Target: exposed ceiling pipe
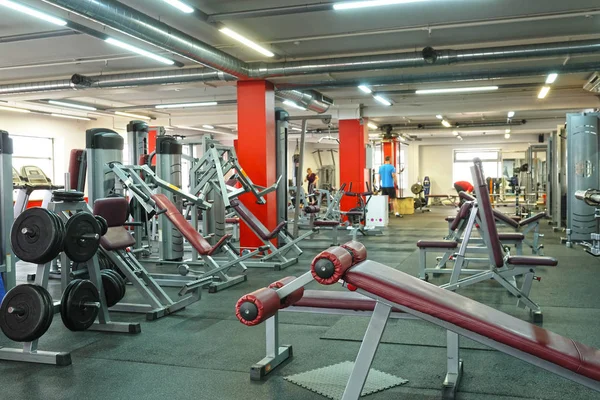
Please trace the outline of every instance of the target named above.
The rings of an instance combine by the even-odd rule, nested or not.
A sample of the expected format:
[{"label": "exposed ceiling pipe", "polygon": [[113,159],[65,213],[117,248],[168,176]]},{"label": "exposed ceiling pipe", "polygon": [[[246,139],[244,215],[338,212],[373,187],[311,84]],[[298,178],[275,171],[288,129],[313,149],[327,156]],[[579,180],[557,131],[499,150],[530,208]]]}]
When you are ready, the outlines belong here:
[{"label": "exposed ceiling pipe", "polygon": [[298,105],[316,112],[320,114],[325,113],[333,103],[333,100],[327,98],[321,94],[315,91],[306,91],[302,92],[297,90],[278,90],[276,93],[277,96],[286,100],[290,100]]},{"label": "exposed ceiling pipe", "polygon": [[552,72],[558,73],[562,75],[569,74],[587,72],[591,72],[600,70],[600,62],[592,62],[588,63],[584,63],[550,66],[537,66],[520,68],[504,69],[494,69],[456,72],[448,73],[414,74],[399,74],[387,77],[378,77],[357,79],[331,80],[296,83],[285,83],[287,82],[276,83],[278,89],[283,90],[295,89],[299,90],[312,89],[336,89],[348,87],[356,87],[362,84],[367,84],[371,87],[407,84],[420,84],[446,82],[450,83],[455,82],[484,81],[508,78],[512,78],[538,76],[545,76]]},{"label": "exposed ceiling pipe", "polygon": [[0,43],[6,43],[27,41],[32,40],[53,38],[66,36],[77,35],[81,33],[68,29],[64,30],[60,30],[41,32],[13,35],[8,36],[0,37]]},{"label": "exposed ceiling pipe", "polygon": [[85,85],[75,84],[69,79],[65,79],[61,80],[57,80],[37,82],[29,82],[5,85],[0,85],[0,95],[10,95],[31,93],[57,91],[64,90],[82,89],[86,87]]},{"label": "exposed ceiling pipe", "polygon": [[317,4],[310,4],[290,6],[276,7],[264,9],[249,10],[234,12],[230,12],[208,15],[207,22],[212,23],[226,20],[230,20],[248,18],[254,18],[285,15],[312,12],[325,11],[329,11],[333,10],[333,2],[325,2]]},{"label": "exposed ceiling pipe", "polygon": [[501,121],[493,121],[471,122],[465,122],[453,121],[452,128],[444,128],[439,123],[435,124],[419,124],[415,125],[395,124],[388,124],[381,127],[388,126],[392,127],[395,130],[410,131],[431,130],[448,130],[448,132],[458,129],[480,128],[497,127],[513,127],[525,125],[528,120],[514,120],[509,123],[505,120]]},{"label": "exposed ceiling pipe", "polygon": [[258,78],[267,79],[271,77],[324,73],[361,71],[444,65],[466,62],[475,62],[574,55],[600,52],[600,40],[586,40],[567,42],[507,46],[462,50],[438,50],[428,47],[420,51],[392,54],[345,57],[287,62],[249,64],[213,47],[115,0],[80,1],[76,0],[42,0],[45,2],[62,8],[163,49],[235,76],[239,78]]}]

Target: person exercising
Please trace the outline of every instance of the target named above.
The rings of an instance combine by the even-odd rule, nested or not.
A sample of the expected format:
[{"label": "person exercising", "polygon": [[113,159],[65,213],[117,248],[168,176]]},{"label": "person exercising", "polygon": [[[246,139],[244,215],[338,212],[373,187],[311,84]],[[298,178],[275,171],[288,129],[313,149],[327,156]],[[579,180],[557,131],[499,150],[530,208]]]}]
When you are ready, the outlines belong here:
[{"label": "person exercising", "polygon": [[309,204],[312,205],[316,204],[316,201],[314,200],[314,196],[312,196],[316,187],[316,185],[319,179],[317,175],[313,172],[311,168],[307,168],[307,174],[305,178],[304,182],[308,182],[308,196],[306,197],[310,197]]},{"label": "person exercising", "polygon": [[[458,194],[460,195],[461,192],[465,192],[469,194],[471,194],[472,193],[474,189],[473,185],[469,182],[465,181],[458,181],[454,183],[454,187]],[[459,201],[459,206],[463,206],[462,205],[465,201],[461,198]]]},{"label": "person exercising", "polygon": [[395,167],[391,163],[391,157],[387,156],[385,159],[385,163],[380,167],[379,172],[379,185],[381,189],[381,193],[388,196],[388,199],[391,204],[396,217],[401,217],[398,208],[397,202],[395,201],[396,197],[396,190],[398,186],[396,171]]}]

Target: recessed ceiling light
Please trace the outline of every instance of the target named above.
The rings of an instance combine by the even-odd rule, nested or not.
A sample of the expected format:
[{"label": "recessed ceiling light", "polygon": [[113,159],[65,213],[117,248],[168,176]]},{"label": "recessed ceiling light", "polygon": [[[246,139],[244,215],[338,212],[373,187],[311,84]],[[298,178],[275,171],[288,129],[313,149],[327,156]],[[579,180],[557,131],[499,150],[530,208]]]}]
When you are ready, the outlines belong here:
[{"label": "recessed ceiling light", "polygon": [[544,99],[548,94],[550,90],[550,87],[548,86],[543,86],[538,95],[538,99]]},{"label": "recessed ceiling light", "polygon": [[367,86],[363,85],[359,85],[358,88],[363,92],[367,94],[371,94],[372,92],[372,90]]},{"label": "recessed ceiling light", "polygon": [[126,117],[139,119],[144,120],[151,120],[151,118],[150,117],[136,114],[127,113],[125,112],[115,111],[115,114],[121,116]]},{"label": "recessed ceiling light", "polygon": [[156,105],[155,108],[158,109],[163,109],[184,108],[202,107],[211,106],[215,106],[219,104],[216,102],[200,102],[198,103],[188,103],[170,104],[166,104]]},{"label": "recessed ceiling light", "polygon": [[513,118],[515,116],[515,112],[513,111],[509,111],[508,114],[508,118]]},{"label": "recessed ceiling light", "polygon": [[558,76],[558,74],[556,73],[552,73],[548,75],[545,83],[547,84],[551,84],[555,82]]},{"label": "recessed ceiling light", "polygon": [[473,92],[492,91],[500,89],[498,86],[481,86],[479,87],[475,87],[453,88],[427,89],[421,90],[415,90],[415,94],[419,95],[426,94],[433,94],[456,93]]},{"label": "recessed ceiling light", "polygon": [[208,129],[215,129],[215,127],[211,125],[204,125],[201,127]]},{"label": "recessed ceiling light", "polygon": [[428,1],[430,0],[372,0],[370,1],[354,1],[338,2],[333,4],[333,9],[338,11],[343,10],[355,9],[362,8],[383,6],[396,5],[410,3]]},{"label": "recessed ceiling light", "polygon": [[510,139],[511,135],[510,133],[505,133],[504,138],[506,139]]},{"label": "recessed ceiling light", "polygon": [[12,9],[29,15],[42,20],[52,23],[56,25],[63,26],[67,25],[67,21],[55,17],[37,10],[9,0],[0,0],[0,5],[7,7]]},{"label": "recessed ceiling light", "polygon": [[443,116],[439,114],[435,116],[437,117],[436,118],[440,120],[444,119],[443,118]]},{"label": "recessed ceiling light", "polygon": [[296,131],[297,131],[301,132],[302,130],[301,128],[293,127],[291,127],[291,130]]},{"label": "recessed ceiling light", "polygon": [[448,121],[444,119],[444,120],[441,121],[442,125],[447,128],[450,128],[452,126],[449,121]]},{"label": "recessed ceiling light", "polygon": [[267,57],[274,57],[275,54],[249,39],[232,30],[225,27],[220,29],[220,33],[221,32],[239,42]]},{"label": "recessed ceiling light", "polygon": [[86,117],[82,117],[76,116],[68,115],[53,113],[52,112],[51,116],[56,117],[70,119],[83,120],[87,121],[91,121],[91,119]]},{"label": "recessed ceiling light", "polygon": [[188,5],[179,0],[163,0],[163,1],[176,8],[185,13],[193,13],[194,9]]},{"label": "recessed ceiling light", "polygon": [[85,110],[92,111],[96,111],[97,109],[98,108],[78,104],[59,101],[53,100],[49,100],[48,103],[54,105],[62,106],[72,108]]},{"label": "recessed ceiling light", "polygon": [[506,129],[505,132],[505,134],[510,134],[511,133],[511,129]]},{"label": "recessed ceiling light", "polygon": [[379,95],[376,95],[372,97],[381,104],[385,105],[386,106],[390,106],[392,105],[391,101],[390,101],[383,97]]},{"label": "recessed ceiling light", "polygon": [[165,64],[170,65],[174,65],[175,63],[174,61],[158,55],[142,49],[120,41],[112,38],[106,38],[105,42],[135,53]]},{"label": "recessed ceiling light", "polygon": [[459,132],[458,131],[454,131],[452,132],[454,136],[459,136]]},{"label": "recessed ceiling light", "polygon": [[369,122],[368,125],[369,128],[374,130],[378,130],[379,129],[378,125],[375,124],[371,122]]}]

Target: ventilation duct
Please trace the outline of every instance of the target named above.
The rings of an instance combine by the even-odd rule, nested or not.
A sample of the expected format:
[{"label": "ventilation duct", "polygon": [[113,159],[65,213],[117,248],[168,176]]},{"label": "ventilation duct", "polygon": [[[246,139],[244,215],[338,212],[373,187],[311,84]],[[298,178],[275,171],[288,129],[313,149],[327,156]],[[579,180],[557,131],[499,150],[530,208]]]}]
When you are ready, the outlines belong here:
[{"label": "ventilation duct", "polygon": [[260,78],[265,79],[274,77],[322,73],[345,72],[414,67],[423,67],[431,65],[445,65],[466,62],[478,62],[515,59],[549,57],[557,57],[600,52],[600,40],[590,40],[510,46],[460,50],[438,50],[428,47],[421,51],[393,54],[361,56],[287,62],[249,64],[211,46],[166,24],[144,14],[115,0],[98,0],[92,1],[70,0],[42,0],[46,2],[146,42],[162,49],[240,78]]}]

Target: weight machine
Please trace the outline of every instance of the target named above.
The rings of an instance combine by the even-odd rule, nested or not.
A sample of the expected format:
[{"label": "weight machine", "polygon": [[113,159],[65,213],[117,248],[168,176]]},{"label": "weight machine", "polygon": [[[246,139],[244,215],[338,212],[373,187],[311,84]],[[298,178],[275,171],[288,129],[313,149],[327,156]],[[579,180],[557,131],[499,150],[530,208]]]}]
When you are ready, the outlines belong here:
[{"label": "weight machine", "polygon": [[6,188],[12,188],[11,175],[15,175],[12,166],[12,158],[13,148],[12,141],[7,131],[0,131],[0,187],[4,188],[0,192],[0,275],[5,290],[7,291],[16,286],[16,278],[15,267],[16,261],[11,252],[10,237],[11,227],[14,219],[13,208],[13,191]]},{"label": "weight machine", "polygon": [[[596,189],[590,189],[583,191],[575,191],[575,199],[582,201],[586,204],[595,208],[595,212],[594,214],[596,220],[600,219],[600,190]],[[580,243],[585,247],[585,251],[592,255],[596,257],[600,256],[600,233],[591,233],[590,236],[591,243],[583,241],[585,242]]]}]

